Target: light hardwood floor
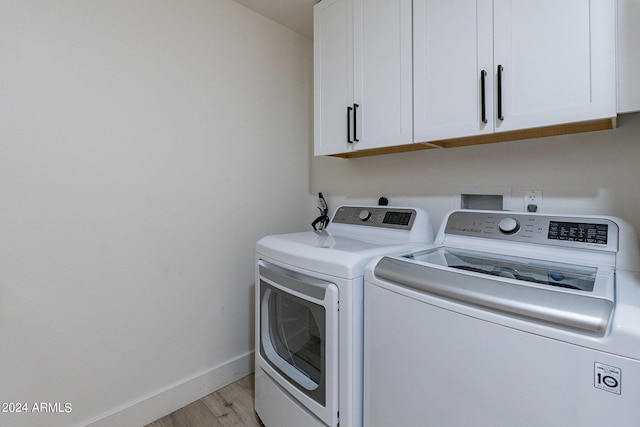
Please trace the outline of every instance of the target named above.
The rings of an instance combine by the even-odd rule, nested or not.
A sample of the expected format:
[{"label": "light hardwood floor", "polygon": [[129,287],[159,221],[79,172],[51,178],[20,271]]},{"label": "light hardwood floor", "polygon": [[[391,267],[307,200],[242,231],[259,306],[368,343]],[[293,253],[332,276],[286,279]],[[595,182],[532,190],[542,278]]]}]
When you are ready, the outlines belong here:
[{"label": "light hardwood floor", "polygon": [[146,426],[147,427],[243,427],[263,427],[254,410],[254,375],[251,374],[172,413]]}]

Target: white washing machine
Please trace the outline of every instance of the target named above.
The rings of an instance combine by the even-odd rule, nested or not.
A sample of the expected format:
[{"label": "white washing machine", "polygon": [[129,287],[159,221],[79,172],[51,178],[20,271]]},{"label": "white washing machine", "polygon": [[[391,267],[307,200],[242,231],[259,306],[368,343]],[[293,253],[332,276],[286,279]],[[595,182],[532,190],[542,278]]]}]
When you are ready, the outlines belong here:
[{"label": "white washing machine", "polygon": [[263,237],[256,245],[256,279],[255,410],[266,427],[362,427],[362,323],[364,267],[376,255],[404,252],[434,240],[428,213],[416,208],[342,206],[337,209],[326,230],[295,233]]},{"label": "white washing machine", "polygon": [[455,211],[447,216],[433,244],[400,256],[386,256],[372,260],[366,271],[364,314],[365,318],[364,351],[364,422],[366,426],[536,426],[637,426],[640,393],[640,256],[636,231],[625,222],[614,217],[531,214],[504,212]]}]

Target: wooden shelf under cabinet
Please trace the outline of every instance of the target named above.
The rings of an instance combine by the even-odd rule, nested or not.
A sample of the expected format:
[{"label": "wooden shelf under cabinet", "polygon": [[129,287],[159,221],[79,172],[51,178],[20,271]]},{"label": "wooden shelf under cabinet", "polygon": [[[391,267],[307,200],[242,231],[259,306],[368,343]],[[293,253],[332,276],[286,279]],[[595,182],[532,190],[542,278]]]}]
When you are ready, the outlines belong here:
[{"label": "wooden shelf under cabinet", "polygon": [[616,118],[597,120],[521,130],[466,137],[435,141],[431,141],[427,143],[418,143],[396,146],[371,149],[331,155],[332,157],[349,158],[354,158],[396,153],[415,151],[428,149],[451,148],[510,141],[520,140],[562,135],[614,129],[616,126]]}]

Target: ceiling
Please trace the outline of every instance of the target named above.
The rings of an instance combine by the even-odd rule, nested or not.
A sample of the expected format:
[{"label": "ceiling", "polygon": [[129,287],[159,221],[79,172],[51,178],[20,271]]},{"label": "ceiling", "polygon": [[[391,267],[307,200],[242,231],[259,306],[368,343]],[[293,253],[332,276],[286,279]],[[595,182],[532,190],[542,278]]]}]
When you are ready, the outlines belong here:
[{"label": "ceiling", "polygon": [[236,2],[306,37],[311,39],[313,35],[313,6],[320,0],[233,0]]}]

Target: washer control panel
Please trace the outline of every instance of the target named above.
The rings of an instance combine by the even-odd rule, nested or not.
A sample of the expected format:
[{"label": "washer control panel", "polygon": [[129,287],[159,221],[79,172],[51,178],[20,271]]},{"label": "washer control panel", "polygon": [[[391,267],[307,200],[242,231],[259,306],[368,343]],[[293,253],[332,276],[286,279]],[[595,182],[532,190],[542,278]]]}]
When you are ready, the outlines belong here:
[{"label": "washer control panel", "polygon": [[617,251],[618,245],[618,227],[616,223],[606,218],[578,217],[510,212],[466,211],[456,211],[449,215],[445,230],[446,234],[540,244]]},{"label": "washer control panel", "polygon": [[338,208],[332,220],[333,223],[338,223],[352,225],[359,225],[394,229],[411,230],[416,216],[416,211],[412,209],[384,207],[369,207],[343,206]]}]

